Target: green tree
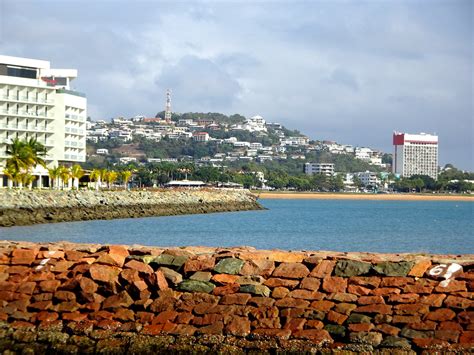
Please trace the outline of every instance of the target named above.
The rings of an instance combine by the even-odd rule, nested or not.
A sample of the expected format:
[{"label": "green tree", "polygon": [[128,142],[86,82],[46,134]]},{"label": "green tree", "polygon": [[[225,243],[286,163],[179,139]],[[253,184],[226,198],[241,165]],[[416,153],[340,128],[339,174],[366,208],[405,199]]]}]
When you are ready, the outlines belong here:
[{"label": "green tree", "polygon": [[54,189],[60,188],[59,187],[59,179],[61,171],[61,167],[57,166],[58,167],[55,167],[48,169],[48,173],[50,180],[50,187]]},{"label": "green tree", "polygon": [[60,167],[59,177],[62,182],[62,188],[64,189],[69,182],[70,177],[71,179],[71,174],[70,169],[64,166],[60,166],[59,169]]},{"label": "green tree", "polygon": [[120,178],[124,186],[124,188],[128,189],[128,183],[133,173],[129,170],[125,170],[120,172]]},{"label": "green tree", "polygon": [[95,189],[98,190],[101,183],[101,170],[99,169],[93,169],[90,174],[89,178],[91,182],[95,182]]},{"label": "green tree", "polygon": [[116,171],[110,170],[105,172],[104,179],[107,183],[108,188],[110,189],[113,185],[115,181],[116,181],[118,177],[118,173]]},{"label": "green tree", "polygon": [[71,176],[73,179],[73,186],[75,189],[79,189],[79,180],[83,177],[85,173],[81,166],[78,164],[76,164],[72,166],[70,172]]}]

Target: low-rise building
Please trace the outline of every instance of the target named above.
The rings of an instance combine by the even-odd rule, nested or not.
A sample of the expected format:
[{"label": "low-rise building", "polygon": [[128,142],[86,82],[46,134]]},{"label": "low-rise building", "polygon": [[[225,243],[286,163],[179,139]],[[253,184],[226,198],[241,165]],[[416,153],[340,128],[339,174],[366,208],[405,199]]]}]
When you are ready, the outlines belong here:
[{"label": "low-rise building", "polygon": [[334,173],[334,164],[332,163],[305,163],[304,168],[304,173],[308,175],[321,174],[328,176],[332,176]]},{"label": "low-rise building", "polygon": [[364,186],[370,186],[374,187],[379,186],[381,182],[377,175],[377,173],[368,171],[364,171],[366,172],[358,172],[354,174],[354,175],[358,177],[361,182]]},{"label": "low-rise building", "polygon": [[194,132],[193,135],[193,140],[197,142],[205,142],[209,141],[210,136],[209,135],[207,132]]}]

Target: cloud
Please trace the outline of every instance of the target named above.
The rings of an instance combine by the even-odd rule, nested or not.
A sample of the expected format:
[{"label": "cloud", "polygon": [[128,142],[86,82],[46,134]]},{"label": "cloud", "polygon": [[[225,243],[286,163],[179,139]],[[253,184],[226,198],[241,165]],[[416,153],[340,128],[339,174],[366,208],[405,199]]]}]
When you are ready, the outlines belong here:
[{"label": "cloud", "polygon": [[221,111],[225,113],[260,114],[270,121],[278,121],[292,128],[298,128],[315,139],[329,139],[391,151],[391,132],[395,129],[415,133],[420,131],[437,132],[440,136],[441,163],[452,162],[466,168],[474,169],[472,154],[473,136],[473,4],[470,0],[402,2],[345,1],[341,2],[200,2],[98,1],[64,1],[2,0],[0,10],[0,53],[49,60],[54,67],[79,68],[79,77],[74,84],[77,89],[87,93],[90,113],[95,119],[139,114],[152,115],[163,109],[166,89],[173,89],[173,108],[177,111]]},{"label": "cloud", "polygon": [[345,70],[341,69],[334,69],[328,79],[322,81],[323,84],[331,84],[338,85],[344,87],[346,87],[354,91],[358,91],[359,89],[359,85],[354,75]]},{"label": "cloud", "polygon": [[155,79],[155,83],[159,91],[164,92],[166,88],[171,88],[173,93],[175,107],[185,107],[193,111],[228,110],[237,99],[241,89],[239,83],[234,79],[224,70],[212,61],[207,59],[203,59],[193,56],[185,56],[177,64],[164,66],[161,74]]}]

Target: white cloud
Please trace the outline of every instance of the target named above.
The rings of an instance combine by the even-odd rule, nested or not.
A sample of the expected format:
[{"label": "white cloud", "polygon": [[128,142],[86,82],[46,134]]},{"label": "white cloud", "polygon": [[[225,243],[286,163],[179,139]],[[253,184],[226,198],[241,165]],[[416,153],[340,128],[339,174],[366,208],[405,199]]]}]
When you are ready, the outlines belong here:
[{"label": "white cloud", "polygon": [[79,68],[76,88],[88,94],[91,114],[106,118],[119,115],[129,116],[139,113],[150,115],[162,110],[166,87],[173,89],[173,108],[178,111],[221,111],[225,113],[261,114],[271,121],[277,121],[302,130],[317,139],[333,139],[346,143],[369,145],[390,151],[390,137],[393,129],[416,132],[421,130],[440,134],[441,160],[473,169],[472,148],[473,128],[472,1],[404,2],[314,2],[270,3],[230,2],[214,3],[114,2],[44,1],[40,4],[31,0],[4,0],[0,45],[1,53],[51,60],[53,66]]}]

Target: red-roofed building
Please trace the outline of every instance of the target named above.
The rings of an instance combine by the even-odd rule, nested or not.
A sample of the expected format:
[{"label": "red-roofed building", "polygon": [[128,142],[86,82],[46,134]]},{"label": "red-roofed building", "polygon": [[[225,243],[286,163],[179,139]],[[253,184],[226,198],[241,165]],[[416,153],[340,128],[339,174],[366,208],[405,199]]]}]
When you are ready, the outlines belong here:
[{"label": "red-roofed building", "polygon": [[206,132],[196,132],[194,133],[193,134],[193,140],[199,142],[206,142],[208,141],[210,137],[208,133]]}]

